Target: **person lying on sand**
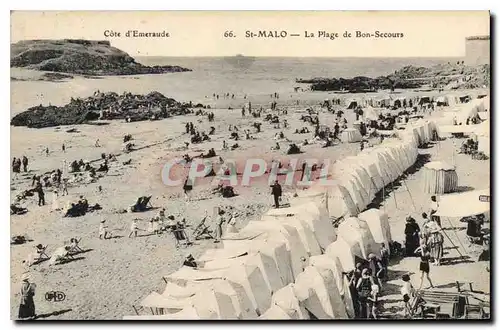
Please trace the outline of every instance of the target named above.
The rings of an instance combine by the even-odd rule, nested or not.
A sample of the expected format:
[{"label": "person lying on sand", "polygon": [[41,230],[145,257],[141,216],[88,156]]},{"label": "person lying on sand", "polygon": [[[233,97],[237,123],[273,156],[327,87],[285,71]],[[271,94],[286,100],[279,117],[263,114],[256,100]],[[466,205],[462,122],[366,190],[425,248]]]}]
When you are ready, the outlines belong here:
[{"label": "person lying on sand", "polygon": [[69,259],[73,259],[73,258],[70,254],[70,246],[63,246],[55,250],[49,262],[49,266],[56,265],[58,261],[63,261]]}]

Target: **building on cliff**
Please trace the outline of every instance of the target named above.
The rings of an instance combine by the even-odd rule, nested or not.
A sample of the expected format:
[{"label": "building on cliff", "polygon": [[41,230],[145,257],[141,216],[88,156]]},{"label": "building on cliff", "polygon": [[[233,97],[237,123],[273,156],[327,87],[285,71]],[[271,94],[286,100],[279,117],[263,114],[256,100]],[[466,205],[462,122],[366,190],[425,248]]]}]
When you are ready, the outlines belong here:
[{"label": "building on cliff", "polygon": [[473,65],[490,64],[490,35],[486,36],[472,36],[466,38],[466,52],[465,61],[467,65]]}]

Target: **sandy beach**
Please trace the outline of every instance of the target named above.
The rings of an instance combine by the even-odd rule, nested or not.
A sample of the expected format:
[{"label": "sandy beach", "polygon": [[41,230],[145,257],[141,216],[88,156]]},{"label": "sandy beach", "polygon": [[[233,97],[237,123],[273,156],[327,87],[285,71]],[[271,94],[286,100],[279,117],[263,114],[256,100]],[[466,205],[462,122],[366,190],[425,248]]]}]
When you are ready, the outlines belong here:
[{"label": "sandy beach", "polygon": [[[182,187],[169,187],[162,182],[161,171],[166,162],[187,153],[195,155],[212,148],[224,159],[244,160],[250,158],[278,159],[284,156],[285,141],[281,150],[270,150],[275,144],[274,135],[281,130],[292,143],[301,144],[305,139],[312,140],[312,134],[293,134],[295,130],[308,125],[299,120],[309,106],[318,111],[322,125],[333,125],[335,116],[320,107],[321,100],[335,96],[327,92],[295,92],[290,88],[280,94],[279,107],[288,111],[289,128],[275,129],[261,118],[241,117],[241,106],[252,101],[252,107],[267,109],[272,100],[269,95],[275,91],[252,93],[239,93],[236,99],[214,99],[206,88],[191,100],[211,105],[215,118],[214,124],[196,115],[179,116],[161,120],[126,123],[122,121],[101,121],[99,125],[83,125],[38,129],[11,127],[11,157],[28,156],[30,172],[11,177],[12,198],[21,191],[31,187],[31,177],[49,172],[75,160],[91,161],[100,159],[102,153],[118,155],[117,161],[109,163],[110,172],[92,183],[69,185],[69,196],[59,197],[59,205],[63,206],[83,195],[92,204],[99,203],[103,208],[76,218],[65,218],[61,211],[51,211],[52,194],[48,188],[45,195],[47,205],[38,207],[34,196],[24,201],[23,206],[28,208],[27,214],[11,216],[11,235],[24,235],[34,241],[11,247],[11,317],[16,318],[18,305],[18,282],[26,267],[22,262],[37,243],[48,244],[48,255],[72,237],[82,238],[80,245],[86,252],[79,254],[74,261],[50,267],[47,261],[31,266],[32,278],[39,290],[35,299],[37,314],[46,319],[117,319],[134,314],[132,305],[137,305],[151,290],[161,292],[165,286],[162,277],[178,269],[186,255],[200,256],[206,249],[222,246],[209,240],[198,240],[191,247],[176,249],[174,237],[169,233],[150,235],[144,230],[138,238],[128,238],[130,224],[134,218],[139,218],[138,227],[146,230],[150,218],[161,208],[166,208],[166,214],[187,220],[188,236],[201,220],[206,210],[210,213],[215,206],[230,206],[238,216],[236,227],[241,229],[248,221],[257,219],[273,205],[269,185],[263,182],[247,187],[235,186],[237,196],[227,199],[212,195],[209,180],[195,186],[189,201],[183,197]],[[117,93],[129,90],[133,81],[134,91],[147,93],[156,90],[149,83],[141,84],[135,77],[92,79],[77,78],[69,82],[16,81],[12,83],[12,115],[39,103],[63,104],[71,97],[88,96],[96,90],[107,91],[106,87],[112,85]],[[422,212],[428,212],[430,196],[422,191],[423,172],[421,167],[397,184],[371,206],[382,208],[389,216],[393,240],[404,242],[405,217],[409,215],[420,221]],[[482,189],[490,186],[490,162],[471,159],[468,155],[457,154],[461,141],[453,138],[432,143],[428,148],[419,150],[422,160],[444,160],[456,166],[460,186],[464,189]],[[437,286],[454,290],[450,284],[457,280],[474,282],[474,288],[489,293],[489,272],[485,271],[489,262],[465,262],[432,267],[432,279]],[[412,271],[412,282],[418,284],[418,258],[406,258],[391,267],[392,277],[384,287],[382,317],[394,318],[401,313],[399,299],[400,273]],[[313,144],[302,147],[301,159],[310,158],[338,160],[359,153],[359,143],[342,143],[326,148]],[[252,133],[255,139],[237,141],[240,147],[232,151],[222,150],[222,141],[226,140],[230,146],[234,141],[228,139],[228,125],[239,125],[240,133],[256,121],[263,122],[261,133]],[[186,122],[192,122],[203,132],[214,126],[216,131],[209,142],[189,146],[189,150],[181,149],[189,138],[184,129]],[[444,223],[443,227],[461,227],[446,231],[462,254],[468,254],[473,261],[476,253],[464,248],[457,242],[466,242],[463,223]],[[142,213],[121,213],[141,196],[152,195],[153,210]],[[67,298],[62,302],[45,301],[44,294],[48,291],[63,291]],[[100,240],[98,236],[99,223],[104,218],[113,237],[108,240]],[[130,133],[137,150],[123,154],[123,137]],[[445,258],[456,258],[459,254],[450,241],[445,240]],[[342,95],[343,98],[377,97],[387,93],[364,95]],[[347,111],[345,116],[350,126],[355,119],[353,112]],[[285,192],[293,192],[295,187],[284,187]],[[60,149],[63,143],[66,148],[65,153]],[[465,94],[476,91],[456,91]],[[101,146],[94,147],[98,138]],[[77,132],[66,132],[75,127]],[[413,94],[405,91],[401,96]],[[44,154],[48,146],[50,155]],[[130,165],[122,165],[130,159]]]}]

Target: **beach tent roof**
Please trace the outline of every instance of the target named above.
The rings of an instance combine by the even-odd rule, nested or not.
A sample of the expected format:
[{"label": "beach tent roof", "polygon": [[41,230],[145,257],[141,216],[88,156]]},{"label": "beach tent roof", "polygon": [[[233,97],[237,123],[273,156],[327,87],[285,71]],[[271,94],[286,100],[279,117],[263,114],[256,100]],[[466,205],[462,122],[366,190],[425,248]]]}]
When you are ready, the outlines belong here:
[{"label": "beach tent roof", "polygon": [[380,253],[378,247],[380,247],[376,243],[371,233],[367,223],[358,219],[359,218],[351,217],[346,219],[339,225],[338,230],[338,235],[342,237],[344,240],[352,245],[357,242],[361,248],[362,256],[363,258],[367,259],[369,254],[372,253],[379,255]]},{"label": "beach tent roof", "polygon": [[205,270],[201,269],[195,269],[191,267],[183,266],[178,270],[164,277],[168,280],[177,281],[196,281],[207,280],[212,279],[223,278],[225,273],[226,269]]},{"label": "beach tent roof", "polygon": [[282,308],[276,305],[272,305],[266,312],[259,317],[260,320],[289,320],[293,318],[285,312]]},{"label": "beach tent roof", "polygon": [[177,313],[157,315],[142,315],[124,316],[123,319],[126,320],[183,320],[200,320],[202,319],[198,314],[194,307],[188,306]]},{"label": "beach tent roof", "polygon": [[[327,202],[328,194],[323,193],[318,197],[313,199],[311,198],[291,198],[290,203],[295,206],[288,208],[271,209],[267,214],[268,215],[278,216],[291,215],[297,217],[309,227],[320,247],[324,249],[335,240],[336,236],[334,229],[330,221],[327,206],[328,200]],[[320,203],[313,201],[315,200],[320,201]]]},{"label": "beach tent roof", "polygon": [[330,270],[323,268],[322,269],[311,266],[307,266],[297,279],[294,288],[295,293],[297,297],[313,315],[319,319],[343,319],[347,318],[346,311],[338,289],[332,273]]},{"label": "beach tent roof", "polygon": [[292,226],[274,221],[264,221],[251,221],[241,230],[244,231],[248,230],[253,232],[258,231],[263,232],[269,239],[282,241],[286,242],[287,249],[290,253],[291,265],[294,276],[301,272],[303,268],[307,263],[309,259],[309,256],[296,228]]},{"label": "beach tent roof", "polygon": [[284,215],[278,215],[274,216],[265,214],[262,218],[262,220],[277,221],[284,224],[287,224],[297,229],[297,231],[302,242],[306,248],[306,250],[310,255],[314,255],[321,254],[321,249],[312,230],[303,218],[309,216],[315,217],[303,211],[302,213],[290,216]]},{"label": "beach tent roof", "polygon": [[171,297],[166,297],[156,292],[153,292],[141,301],[140,306],[147,307],[155,308],[176,309],[182,309],[187,306],[191,304],[193,297],[181,298],[176,299]]},{"label": "beach tent roof", "polygon": [[219,288],[207,286],[200,290],[196,295],[192,302],[195,309],[202,319],[220,319],[224,320],[239,319],[235,309],[230,294],[235,295],[235,292],[228,292]]},{"label": "beach tent roof", "polygon": [[374,208],[372,208],[363,212],[358,215],[359,220],[366,222],[373,237],[376,243],[385,243],[386,247],[389,247],[389,243],[392,239],[388,217],[386,213],[381,210]]},{"label": "beach tent roof", "polygon": [[352,241],[348,242],[339,235],[336,241],[327,247],[325,254],[332,259],[339,258],[343,270],[346,271],[354,270],[355,266],[355,256],[363,259],[363,254],[360,245],[358,241]]},{"label": "beach tent roof", "polygon": [[324,255],[312,256],[310,259],[310,266],[313,266],[317,268],[324,268],[328,269],[332,272],[338,288],[341,295],[345,294],[344,293],[343,276],[343,270],[341,262],[339,258],[335,256],[323,254]]},{"label": "beach tent roof", "polygon": [[455,170],[455,166],[453,166],[442,161],[434,161],[432,162],[426,163],[424,166],[425,168],[433,170],[437,170],[450,171]]},{"label": "beach tent roof", "polygon": [[236,258],[244,255],[248,253],[248,248],[243,246],[238,249],[223,249],[225,248],[219,249],[211,249],[207,250],[204,254],[197,258],[198,261],[206,261],[224,259]]},{"label": "beach tent roof", "polygon": [[309,315],[303,304],[299,302],[297,297],[295,296],[294,285],[295,284],[291,283],[286,286],[280,289],[273,294],[272,301],[272,305],[278,306],[288,315],[293,319],[308,319]]},{"label": "beach tent roof", "polygon": [[446,217],[466,217],[485,213],[490,211],[490,203],[481,201],[479,200],[480,196],[490,196],[490,189],[488,189],[468,191],[468,192],[450,194],[446,194],[439,197],[438,206],[438,210],[434,215]]},{"label": "beach tent roof", "polygon": [[250,299],[257,314],[263,314],[270,306],[272,293],[269,288],[260,269],[254,265],[237,265],[227,270],[226,277],[236,291],[244,291]]}]

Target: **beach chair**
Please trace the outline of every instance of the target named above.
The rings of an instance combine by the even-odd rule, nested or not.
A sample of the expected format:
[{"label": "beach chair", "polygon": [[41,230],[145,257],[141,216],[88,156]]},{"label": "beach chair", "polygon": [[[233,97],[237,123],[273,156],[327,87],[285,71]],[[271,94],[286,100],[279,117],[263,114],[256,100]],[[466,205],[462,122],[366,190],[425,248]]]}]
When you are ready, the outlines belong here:
[{"label": "beach chair", "polygon": [[70,247],[69,254],[77,254],[83,252],[83,250],[79,245],[79,244],[81,241],[81,239],[77,240],[79,239],[74,238],[74,240],[72,244],[70,244]]},{"label": "beach chair", "polygon": [[36,249],[36,254],[34,260],[35,262],[39,262],[50,258],[46,252],[48,245],[43,246],[43,245],[40,247],[35,247]]},{"label": "beach chair", "polygon": [[181,247],[186,247],[192,244],[189,239],[186,233],[184,228],[179,228],[172,230],[172,232],[176,241],[175,246],[177,249]]},{"label": "beach chair", "polygon": [[140,212],[144,211],[148,209],[148,206],[151,207],[150,201],[152,197],[153,196],[142,196],[138,198],[135,204],[130,207],[130,210],[133,212]]},{"label": "beach chair", "polygon": [[213,231],[205,224],[207,217],[205,217],[195,229],[193,233],[195,240],[206,239],[214,239],[214,236],[212,235]]}]

